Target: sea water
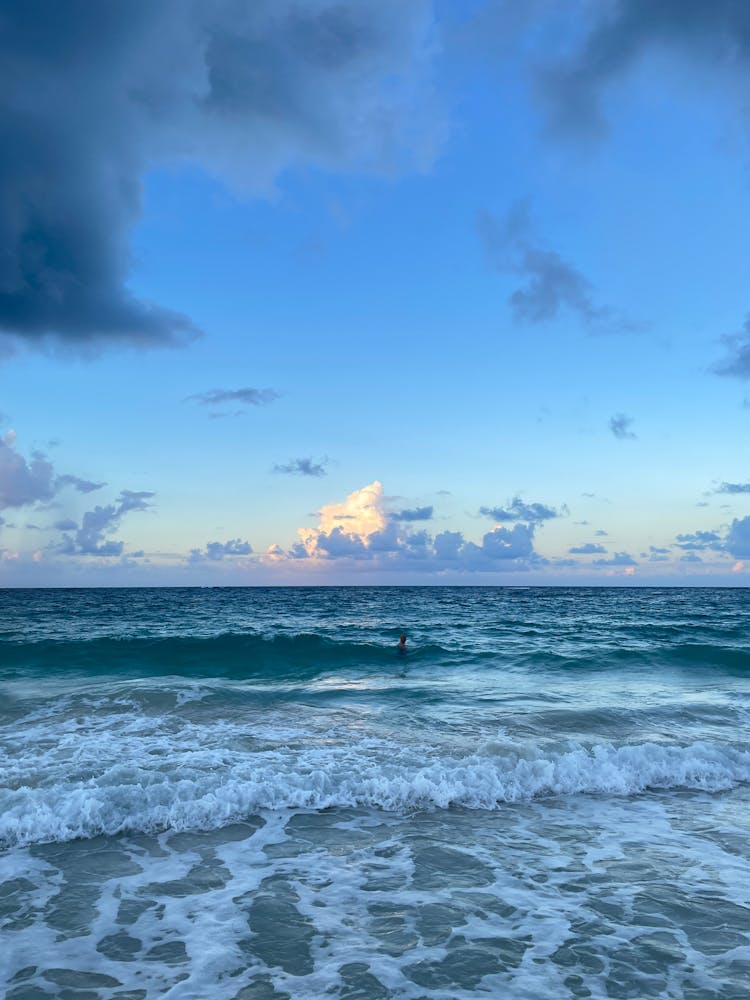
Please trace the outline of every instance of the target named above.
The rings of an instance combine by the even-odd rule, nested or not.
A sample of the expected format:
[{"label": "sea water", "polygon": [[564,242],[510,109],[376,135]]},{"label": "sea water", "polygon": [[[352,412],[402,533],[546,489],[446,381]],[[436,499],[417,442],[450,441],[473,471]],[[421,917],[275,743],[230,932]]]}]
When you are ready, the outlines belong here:
[{"label": "sea water", "polygon": [[[741,589],[564,589],[442,587],[0,591],[0,985],[7,1000],[126,998],[318,998],[609,997],[747,1000],[750,988],[750,591]],[[401,630],[408,634],[408,654],[395,650]]]}]

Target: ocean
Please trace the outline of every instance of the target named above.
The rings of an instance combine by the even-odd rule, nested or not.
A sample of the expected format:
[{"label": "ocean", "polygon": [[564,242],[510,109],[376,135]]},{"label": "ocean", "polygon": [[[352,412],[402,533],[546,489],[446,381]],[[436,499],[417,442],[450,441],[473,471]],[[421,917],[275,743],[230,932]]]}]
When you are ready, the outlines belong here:
[{"label": "ocean", "polygon": [[[429,588],[54,589],[0,591],[0,985],[7,1000],[355,998],[667,998],[748,1000],[750,985],[750,589]],[[408,637],[406,656],[395,649],[402,630]]]}]

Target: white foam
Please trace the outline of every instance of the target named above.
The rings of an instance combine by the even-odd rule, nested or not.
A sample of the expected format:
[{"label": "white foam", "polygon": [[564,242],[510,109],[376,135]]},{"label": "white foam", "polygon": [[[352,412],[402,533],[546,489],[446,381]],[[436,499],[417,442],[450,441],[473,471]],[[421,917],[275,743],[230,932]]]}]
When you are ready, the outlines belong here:
[{"label": "white foam", "polygon": [[70,760],[66,757],[65,766],[44,772],[44,760],[59,751],[47,749],[36,762],[39,769],[33,779],[27,766],[27,784],[0,792],[0,841],[10,845],[63,840],[120,832],[217,828],[260,810],[367,806],[396,811],[457,806],[473,809],[495,809],[505,804],[545,797],[596,794],[627,796],[653,789],[691,789],[716,792],[750,781],[750,753],[730,746],[702,743],[683,746],[648,743],[616,746],[606,742],[589,748],[574,744],[560,751],[535,751],[530,757],[514,752],[491,756],[434,757],[425,764],[413,750],[393,748],[372,740],[350,746],[283,747],[256,753],[186,747],[183,741],[158,740],[150,748],[146,739],[121,740],[104,738],[97,743],[99,762],[95,769],[91,758],[76,769],[77,781],[70,776]]}]

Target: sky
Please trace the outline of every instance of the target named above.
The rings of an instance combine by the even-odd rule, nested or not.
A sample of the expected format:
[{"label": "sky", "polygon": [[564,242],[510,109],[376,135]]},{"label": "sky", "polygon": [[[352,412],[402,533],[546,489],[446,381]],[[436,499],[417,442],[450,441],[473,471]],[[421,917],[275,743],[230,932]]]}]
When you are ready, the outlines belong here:
[{"label": "sky", "polygon": [[750,116],[750,4],[739,0],[167,0],[10,1],[0,13],[0,586],[433,584],[522,585],[750,585]]}]

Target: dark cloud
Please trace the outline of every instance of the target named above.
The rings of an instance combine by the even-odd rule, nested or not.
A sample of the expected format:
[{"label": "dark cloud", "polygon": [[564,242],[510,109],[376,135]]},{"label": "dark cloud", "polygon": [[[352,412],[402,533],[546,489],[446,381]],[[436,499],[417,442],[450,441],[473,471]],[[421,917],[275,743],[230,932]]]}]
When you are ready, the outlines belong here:
[{"label": "dark cloud", "polygon": [[730,494],[741,494],[750,493],[750,483],[737,483],[723,482],[716,491],[717,493]]},{"label": "dark cloud", "polygon": [[697,59],[714,70],[747,71],[750,52],[750,7],[741,0],[657,0],[620,0],[613,4],[593,4],[588,7],[594,17],[580,44],[571,55],[554,67],[540,68],[537,79],[539,90],[549,109],[551,126],[554,131],[580,136],[596,137],[606,133],[606,123],[601,110],[601,98],[611,84],[624,76],[649,52],[671,52],[686,59],[692,67]]},{"label": "dark cloud", "polygon": [[610,566],[634,566],[638,565],[631,555],[625,552],[615,552],[611,558],[607,559],[597,559],[593,561],[593,565]]},{"label": "dark cloud", "polygon": [[[332,558],[348,557],[361,558],[368,558],[369,551],[361,537],[354,534],[345,532],[341,527],[336,526],[329,533],[321,532],[318,541],[318,549],[326,556]],[[383,547],[374,551],[383,551]]]},{"label": "dark cloud", "polygon": [[52,526],[55,530],[66,532],[76,530],[77,526],[77,522],[70,518],[64,518],[53,523]]},{"label": "dark cloud", "polygon": [[227,557],[252,555],[253,549],[249,542],[236,538],[224,542],[212,541],[208,542],[204,550],[192,549],[188,558],[188,562],[220,561]]},{"label": "dark cloud", "polygon": [[652,554],[656,554],[665,555],[669,554],[669,548],[665,547],[658,547],[651,545],[649,547],[649,552]]},{"label": "dark cloud", "polygon": [[10,433],[0,440],[0,510],[51,500],[55,494],[55,479],[53,465],[41,453],[34,453],[29,461],[14,448],[15,435]]},{"label": "dark cloud", "polygon": [[107,485],[105,482],[95,482],[83,479],[74,475],[64,474],[56,478],[55,482],[55,486],[57,490],[70,486],[80,493],[86,494],[98,490]]},{"label": "dark cloud", "polygon": [[292,474],[315,477],[321,477],[326,475],[326,466],[329,460],[324,456],[319,462],[315,463],[311,457],[304,457],[292,459],[286,464],[278,464],[274,466],[273,471],[280,474]]},{"label": "dark cloud", "polygon": [[118,512],[119,516],[131,511],[142,511],[147,509],[152,506],[147,501],[155,496],[155,492],[145,491],[137,491],[123,490],[118,499]]},{"label": "dark cloud", "polygon": [[385,171],[431,162],[443,128],[431,87],[431,8],[427,0],[366,0],[350,5],[334,0],[256,0],[251,6],[227,0],[105,2],[28,0],[4,5],[0,38],[2,105],[0,109],[0,330],[27,343],[40,343],[52,336],[72,348],[122,341],[134,345],[177,344],[196,335],[197,329],[187,316],[136,297],[127,287],[131,263],[128,236],[140,213],[142,175],[156,163],[192,162],[252,193],[267,193],[281,169],[302,162],[327,169],[365,169]]},{"label": "dark cloud", "polygon": [[692,533],[677,534],[675,543],[678,548],[685,550],[698,550],[711,549],[717,551],[724,551],[724,545],[723,540],[717,532],[711,531],[698,530]]},{"label": "dark cloud", "polygon": [[216,389],[186,397],[186,401],[195,401],[202,405],[211,406],[222,405],[230,403],[239,403],[245,406],[260,406],[267,405],[277,399],[280,395],[276,390],[269,388],[260,389],[251,387],[244,387],[233,390]]},{"label": "dark cloud", "polygon": [[458,560],[464,541],[462,533],[458,531],[453,531],[447,530],[436,535],[433,543],[436,557],[441,562],[453,562]]},{"label": "dark cloud", "polygon": [[594,532],[595,536],[600,537],[604,537],[608,536],[608,532],[602,529],[599,529]]},{"label": "dark cloud", "polygon": [[433,517],[434,509],[432,505],[406,509],[396,512],[392,512],[389,516],[392,520],[409,522],[431,520]]},{"label": "dark cloud", "polygon": [[567,508],[563,507],[559,510],[537,502],[529,504],[524,503],[519,496],[515,496],[505,507],[493,507],[483,506],[479,508],[479,513],[490,518],[495,521],[525,521],[529,523],[538,523],[558,517],[567,515]]},{"label": "dark cloud", "polygon": [[730,554],[736,558],[750,558],[750,516],[733,520],[726,538],[725,548]]},{"label": "dark cloud", "polygon": [[555,251],[545,248],[533,230],[527,204],[522,202],[515,205],[504,220],[500,221],[491,211],[483,210],[478,213],[477,222],[478,233],[487,258],[498,273],[519,276],[525,283],[511,294],[509,301],[516,321],[536,324],[554,319],[565,309],[575,314],[591,333],[611,333],[632,331],[637,327],[610,307],[598,305],[594,301],[592,288],[587,278],[572,264]]},{"label": "dark cloud", "polygon": [[606,548],[600,544],[592,543],[586,543],[579,546],[574,546],[569,548],[568,551],[571,554],[597,554],[606,553]]},{"label": "dark cloud", "polygon": [[125,543],[107,537],[119,528],[122,518],[128,513],[147,510],[152,506],[146,501],[154,496],[154,492],[123,490],[115,502],[104,506],[98,505],[92,510],[84,513],[80,527],[73,533],[75,521],[69,533],[64,534],[60,549],[63,554],[114,557],[122,555]]},{"label": "dark cloud", "polygon": [[750,316],[745,321],[742,331],[736,334],[725,335],[721,339],[727,351],[727,357],[721,362],[715,365],[713,370],[718,375],[737,378],[745,380],[750,378]]},{"label": "dark cloud", "polygon": [[635,419],[622,413],[617,413],[611,417],[608,425],[611,432],[615,437],[621,440],[631,440],[636,439],[637,435],[629,429]]},{"label": "dark cloud", "polygon": [[684,555],[680,557],[679,561],[689,563],[701,563],[704,561],[694,552],[689,552]]}]

